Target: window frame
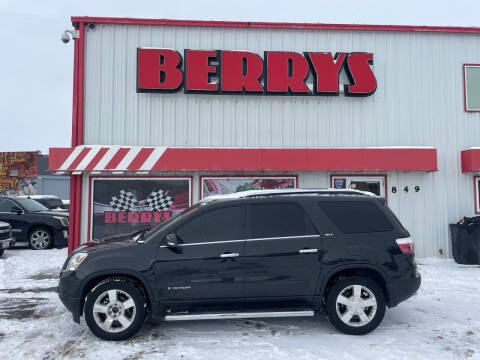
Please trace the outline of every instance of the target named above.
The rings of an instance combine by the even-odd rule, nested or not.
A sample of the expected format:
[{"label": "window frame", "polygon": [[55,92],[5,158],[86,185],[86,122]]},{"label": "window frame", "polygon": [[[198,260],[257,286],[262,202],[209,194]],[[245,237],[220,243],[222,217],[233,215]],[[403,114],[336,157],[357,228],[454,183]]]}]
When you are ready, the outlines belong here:
[{"label": "window frame", "polygon": [[330,187],[334,189],[334,178],[341,177],[349,178],[362,177],[369,178],[367,177],[373,178],[377,177],[379,178],[383,178],[384,180],[384,197],[388,205],[388,191],[387,174],[383,173],[357,173],[359,174],[351,173],[344,173],[346,174],[338,173],[333,173],[331,174],[330,175]]},{"label": "window frame", "polygon": [[[246,214],[245,212],[247,229],[246,234],[246,240],[248,241],[264,239],[279,239],[296,238],[315,237],[319,237],[321,236],[314,222],[310,217],[309,214],[302,205],[297,202],[293,201],[283,201],[277,202],[272,201],[264,202],[251,203],[247,205]],[[306,221],[309,221],[314,232],[313,234],[295,235],[280,236],[268,237],[254,237],[252,230],[253,230],[250,213],[251,214],[251,207],[258,205],[281,205],[283,204],[293,205],[296,206],[302,210]]]},{"label": "window frame", "polygon": [[467,94],[467,71],[466,71],[468,67],[479,67],[480,69],[480,64],[466,63],[468,64],[463,64],[463,72],[462,76],[463,78],[464,98],[464,111],[470,113],[475,113],[480,112],[480,108],[478,109],[469,109],[468,107]]},{"label": "window frame", "polygon": [[479,215],[480,213],[480,194],[479,190],[480,182],[480,175],[476,176],[474,176],[474,200],[475,210],[475,214]]}]

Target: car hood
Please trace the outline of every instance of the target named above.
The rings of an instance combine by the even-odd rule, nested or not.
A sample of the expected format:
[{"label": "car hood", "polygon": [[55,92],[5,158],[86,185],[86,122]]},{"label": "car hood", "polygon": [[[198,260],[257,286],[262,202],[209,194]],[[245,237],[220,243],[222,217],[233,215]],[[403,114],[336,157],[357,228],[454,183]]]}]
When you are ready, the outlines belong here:
[{"label": "car hood", "polygon": [[128,246],[137,245],[137,242],[133,238],[136,233],[121,234],[101,239],[95,239],[85,243],[75,250],[75,252],[90,252],[94,251],[111,249],[116,248]]}]

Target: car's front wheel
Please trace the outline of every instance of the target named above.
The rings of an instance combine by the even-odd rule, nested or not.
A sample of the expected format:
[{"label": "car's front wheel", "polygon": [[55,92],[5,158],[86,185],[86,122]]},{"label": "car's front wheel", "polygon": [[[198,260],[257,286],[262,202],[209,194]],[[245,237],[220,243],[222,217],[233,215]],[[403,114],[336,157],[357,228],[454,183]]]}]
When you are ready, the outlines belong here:
[{"label": "car's front wheel", "polygon": [[2,256],[4,252],[4,249],[0,249],[0,256]]},{"label": "car's front wheel", "polygon": [[136,334],[143,324],[146,316],[146,302],[144,296],[139,288],[131,282],[122,280],[112,279],[107,279],[94,288],[87,296],[84,308],[84,312],[85,320],[90,330],[97,336],[105,340],[125,340]]},{"label": "car's front wheel", "polygon": [[384,317],[386,306],[385,297],[382,290],[378,284],[370,278],[362,276],[352,276],[337,280],[329,291],[326,302],[329,321],[339,330],[345,333],[353,335],[362,335],[370,332],[378,326]]},{"label": "car's front wheel", "polygon": [[52,247],[53,241],[53,237],[51,232],[47,229],[42,227],[37,227],[39,228],[35,228],[30,232],[28,240],[29,246],[34,250],[43,250]]}]

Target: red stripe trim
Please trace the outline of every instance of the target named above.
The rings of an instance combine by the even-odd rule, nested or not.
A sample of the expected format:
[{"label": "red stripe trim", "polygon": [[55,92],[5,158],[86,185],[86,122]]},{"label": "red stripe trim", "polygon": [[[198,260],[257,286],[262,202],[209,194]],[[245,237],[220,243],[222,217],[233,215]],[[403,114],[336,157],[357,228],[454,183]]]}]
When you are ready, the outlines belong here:
[{"label": "red stripe trim", "polygon": [[85,171],[89,171],[93,170],[98,163],[103,157],[109,149],[110,148],[101,148],[87,166],[86,165]]},{"label": "red stripe trim", "polygon": [[127,170],[136,171],[141,167],[150,155],[154,150],[154,148],[143,148],[132,161],[127,167]]},{"label": "red stripe trim", "polygon": [[329,24],[307,23],[266,22],[216,21],[190,20],[154,19],[128,18],[104,17],[94,17],[74,16],[70,19],[74,23],[117,24],[136,25],[171,26],[198,27],[242,28],[293,29],[332,30],[350,30],[373,31],[421,32],[442,32],[465,33],[480,33],[480,28],[474,27],[446,26],[426,26],[404,25],[382,25],[360,24]]},{"label": "red stripe trim", "polygon": [[58,170],[65,161],[70,155],[73,152],[74,148],[49,148],[48,168],[50,171],[54,171]]},{"label": "red stripe trim", "polygon": [[437,150],[433,148],[366,148],[344,149],[266,149],[244,148],[240,149],[230,148],[168,148],[160,159],[156,162],[151,171],[346,171],[437,171]]},{"label": "red stripe trim", "polygon": [[80,163],[85,157],[91,149],[91,148],[84,147],[80,153],[71,164],[68,169],[69,171],[73,171],[76,170],[76,169]]},{"label": "red stripe trim", "polygon": [[127,153],[129,152],[130,148],[120,148],[112,158],[109,163],[105,166],[105,170],[110,170],[115,169]]},{"label": "red stripe trim", "polygon": [[480,148],[476,149],[469,149],[461,151],[461,163],[462,173],[473,172],[475,172],[480,171]]}]

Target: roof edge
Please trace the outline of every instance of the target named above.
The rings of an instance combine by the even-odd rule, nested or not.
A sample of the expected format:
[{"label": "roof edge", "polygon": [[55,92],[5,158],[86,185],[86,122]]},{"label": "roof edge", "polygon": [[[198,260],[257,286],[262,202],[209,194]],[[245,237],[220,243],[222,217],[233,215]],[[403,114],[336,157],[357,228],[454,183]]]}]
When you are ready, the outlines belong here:
[{"label": "roof edge", "polygon": [[72,16],[71,19],[72,23],[118,24],[129,25],[142,25],[199,27],[241,28],[259,28],[282,29],[300,29],[323,30],[349,30],[372,31],[422,32],[470,33],[480,33],[480,27],[446,26],[399,25],[383,25],[361,24],[339,24],[317,23],[301,23],[279,22],[256,22],[234,21],[187,20],[163,19],[132,18],[106,17]]}]

